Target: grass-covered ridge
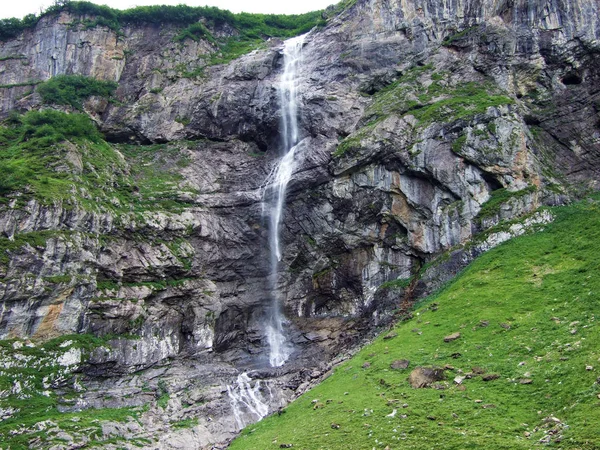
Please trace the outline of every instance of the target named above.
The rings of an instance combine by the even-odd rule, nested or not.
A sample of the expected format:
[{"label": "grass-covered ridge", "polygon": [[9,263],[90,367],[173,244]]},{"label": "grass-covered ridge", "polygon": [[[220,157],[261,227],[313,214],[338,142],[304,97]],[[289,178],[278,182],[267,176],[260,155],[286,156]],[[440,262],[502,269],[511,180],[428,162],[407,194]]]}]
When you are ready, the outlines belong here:
[{"label": "grass-covered ridge", "polygon": [[[159,146],[123,146],[119,149],[105,141],[89,117],[83,114],[70,114],[50,109],[39,111],[31,111],[23,115],[12,115],[0,128],[0,192],[3,196],[0,202],[5,204],[14,199],[22,203],[34,198],[45,204],[60,202],[93,210],[113,211],[119,213],[163,210],[178,212],[188,204],[180,199],[181,192],[189,192],[182,177],[174,167],[171,171],[165,167],[165,158],[176,161],[179,166],[189,164],[188,160],[179,153],[178,147]],[[148,165],[158,161],[161,165]]]},{"label": "grass-covered ridge", "polygon": [[31,14],[21,19],[13,18],[0,20],[0,40],[7,40],[15,37],[26,29],[34,27],[42,17],[66,11],[74,15],[86,17],[84,24],[89,27],[98,26],[105,26],[117,32],[125,25],[148,24],[163,24],[168,23],[186,27],[202,21],[212,26],[228,25],[239,32],[243,36],[250,38],[281,37],[288,37],[300,34],[323,22],[321,10],[302,14],[292,15],[261,14],[241,13],[234,14],[229,11],[209,6],[190,6],[182,4],[174,6],[164,5],[139,6],[124,10],[114,9],[104,5],[99,5],[86,1],[72,1],[64,0],[57,2],[39,15]]},{"label": "grass-covered ridge", "polygon": [[[140,6],[124,10],[115,9],[86,1],[59,0],[39,15],[31,14],[23,18],[0,19],[0,41],[16,38],[21,33],[36,26],[41,18],[58,14],[65,11],[76,17],[70,27],[87,29],[100,26],[109,28],[119,35],[123,34],[123,27],[134,25],[156,25],[169,24],[179,30],[173,39],[183,44],[187,40],[196,41],[202,39],[212,44],[214,50],[206,62],[211,65],[226,63],[261,46],[268,39],[274,37],[285,39],[305,33],[314,27],[324,25],[326,21],[321,10],[301,14],[291,15],[236,13],[210,6],[164,5]],[[212,33],[216,30],[225,30],[223,38]],[[193,79],[203,72],[184,75]]]},{"label": "grass-covered ridge", "polygon": [[[442,291],[424,301],[413,314],[413,318],[395,327],[396,336],[390,339],[381,337],[335,370],[332,376],[286,408],[285,412],[248,427],[232,445],[232,449],[275,449],[290,443],[297,449],[422,449],[426,448],[449,449],[482,448],[491,449],[531,449],[545,442],[552,448],[595,449],[600,447],[600,379],[600,331],[597,317],[600,305],[600,251],[600,202],[591,200],[576,205],[552,210],[557,219],[543,231],[517,238],[483,255]],[[446,367],[444,379],[437,388],[413,389],[406,379],[416,366]],[[408,370],[393,370],[389,364],[400,359],[411,360]],[[460,339],[444,343],[444,337],[460,331]],[[460,386],[454,382],[455,377],[465,377]]]}]

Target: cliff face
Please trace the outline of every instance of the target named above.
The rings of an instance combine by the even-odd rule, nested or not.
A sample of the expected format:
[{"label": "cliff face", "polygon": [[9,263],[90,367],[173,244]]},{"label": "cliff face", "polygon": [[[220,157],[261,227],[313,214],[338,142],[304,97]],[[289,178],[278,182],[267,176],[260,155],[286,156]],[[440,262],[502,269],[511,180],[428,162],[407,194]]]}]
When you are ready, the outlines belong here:
[{"label": "cliff face", "polygon": [[[206,40],[175,42],[176,26],[125,26],[121,35],[101,26],[87,28],[67,13],[44,17],[35,28],[0,46],[0,97],[3,117],[13,109],[23,111],[41,106],[35,83],[56,75],[74,73],[118,82],[117,103],[92,97],[84,106],[109,141],[120,174],[137,185],[134,197],[147,202],[128,205],[119,200],[117,179],[105,185],[102,194],[87,193],[51,202],[12,194],[0,213],[0,228],[9,249],[2,267],[0,337],[46,340],[74,332],[105,336],[105,344],[79,355],[55,387],[62,410],[151,405],[142,418],[143,428],[117,425],[104,435],[150,439],[163,448],[174,448],[186,439],[198,448],[231,438],[241,425],[258,417],[244,410],[241,422],[232,415],[232,390],[243,388],[235,379],[243,369],[266,382],[256,390],[272,412],[323,374],[335,355],[350,348],[377,326],[388,324],[395,310],[444,283],[480,252],[528,228],[508,222],[524,220],[528,227],[550,219],[533,213],[540,205],[560,203],[597,185],[600,153],[598,3],[594,1],[357,1],[307,36],[299,72],[300,134],[295,171],[289,187],[282,236],[284,255],[278,282],[296,354],[283,368],[269,369],[262,322],[269,299],[267,233],[261,206],[262,186],[277,161],[280,148],[278,83],[282,70],[281,41],[270,40],[265,47],[224,65],[205,65],[214,45]],[[64,144],[68,171],[85,173],[89,156],[85,148]],[[188,428],[170,427],[173,420],[199,418]],[[159,202],[167,190],[178,207],[170,209]],[[74,443],[87,439],[83,433],[72,432]],[[166,182],[160,178],[164,172],[174,175]],[[221,27],[214,34],[233,32]]]}]

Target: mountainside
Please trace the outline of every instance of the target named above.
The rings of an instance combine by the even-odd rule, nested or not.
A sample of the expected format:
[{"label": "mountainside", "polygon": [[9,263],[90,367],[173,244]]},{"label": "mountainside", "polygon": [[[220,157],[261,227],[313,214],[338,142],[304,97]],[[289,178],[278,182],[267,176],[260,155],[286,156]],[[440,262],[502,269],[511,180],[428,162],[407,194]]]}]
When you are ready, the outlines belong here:
[{"label": "mountainside", "polygon": [[[0,230],[0,330],[5,368],[0,374],[0,438],[12,446],[71,448],[82,445],[107,447],[199,448],[226,444],[242,427],[283,406],[317,382],[341,356],[409,310],[414,301],[438,289],[478,255],[501,242],[553,220],[538,207],[563,204],[598,187],[600,147],[600,30],[598,1],[433,1],[356,0],[298,17],[235,15],[212,8],[164,7],[118,12],[78,1],[54,8],[40,18],[0,24],[1,175]],[[264,208],[265,187],[283,152],[281,82],[284,60],[282,39],[308,31],[296,72],[298,143],[281,226],[282,257],[276,276],[270,275],[269,225]],[[270,367],[264,318],[275,296],[287,318],[286,335],[295,352],[283,367]]]},{"label": "mountainside", "polygon": [[556,219],[537,233],[520,237],[482,256],[440,292],[419,305],[412,316],[375,340],[342,365],[325,381],[280,412],[259,423],[247,427],[230,448],[247,450],[285,448],[312,449],[432,448],[441,449],[483,448],[496,449],[528,449],[545,444],[553,448],[594,449],[600,445],[600,434],[594,425],[600,421],[600,379],[598,372],[600,334],[597,321],[599,283],[594,275],[598,267],[599,204],[597,199],[572,206],[546,210]]}]

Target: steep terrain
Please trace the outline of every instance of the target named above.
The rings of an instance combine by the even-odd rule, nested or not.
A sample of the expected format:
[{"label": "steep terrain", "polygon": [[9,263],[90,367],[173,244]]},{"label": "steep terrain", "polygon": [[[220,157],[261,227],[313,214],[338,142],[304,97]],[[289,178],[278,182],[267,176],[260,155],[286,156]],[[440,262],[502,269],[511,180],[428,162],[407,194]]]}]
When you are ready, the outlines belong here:
[{"label": "steep terrain", "polygon": [[[351,359],[338,367],[329,378],[279,413],[248,427],[230,448],[247,450],[284,448],[313,449],[393,449],[452,448],[529,449],[540,444],[552,444],[553,448],[594,449],[600,445],[600,435],[595,425],[600,419],[600,378],[598,374],[600,332],[597,319],[599,283],[595,275],[600,261],[597,250],[600,226],[600,205],[597,199],[571,206],[550,209],[555,221],[536,233],[520,237],[495,249],[478,259],[445,288],[419,305],[412,316],[378,338]],[[425,368],[435,370],[436,376],[423,376]]]},{"label": "steep terrain", "polygon": [[[0,113],[6,120],[1,132],[2,160],[0,327],[7,370],[2,372],[2,438],[13,446],[145,445],[168,449],[187,444],[199,448],[231,439],[242,426],[283,405],[320,379],[334,360],[420,298],[441,286],[483,251],[552,219],[535,211],[542,205],[562,204],[597,187],[600,134],[598,2],[590,0],[553,2],[356,0],[293,20],[226,14],[214,9],[169,8],[123,12],[73,2],[8,31],[4,22],[0,50]],[[270,368],[264,323],[273,284],[269,281],[268,228],[261,201],[266,179],[278,162],[281,144],[279,83],[283,70],[282,39],[311,29],[306,38],[297,75],[299,142],[281,230],[282,259],[276,279],[295,352],[283,368]],[[102,423],[96,409],[117,408],[113,423]],[[253,409],[239,404],[240,394],[255,394]]]}]

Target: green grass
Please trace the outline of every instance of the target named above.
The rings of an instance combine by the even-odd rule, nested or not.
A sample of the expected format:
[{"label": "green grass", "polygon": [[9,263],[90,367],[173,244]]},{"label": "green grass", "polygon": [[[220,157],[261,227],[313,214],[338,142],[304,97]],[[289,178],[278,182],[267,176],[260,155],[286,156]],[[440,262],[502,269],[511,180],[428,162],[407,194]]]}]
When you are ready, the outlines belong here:
[{"label": "green grass", "polygon": [[443,39],[442,44],[444,46],[451,46],[455,43],[467,37],[472,34],[473,34],[479,30],[479,24],[474,26],[470,27],[463,30],[454,34],[447,36]]},{"label": "green grass", "polygon": [[4,265],[8,263],[10,259],[11,253],[27,245],[34,247],[46,248],[46,241],[50,238],[60,236],[65,234],[65,232],[61,232],[47,230],[43,231],[39,231],[17,234],[10,239],[6,237],[0,237],[0,264]]},{"label": "green grass", "polygon": [[[240,437],[233,442],[231,449],[276,449],[282,444],[291,444],[298,449],[426,449],[529,449],[537,446],[550,427],[543,419],[553,416],[569,426],[561,430],[562,442],[554,442],[558,435],[551,436],[551,448],[600,449],[600,386],[597,381],[600,364],[600,333],[597,317],[600,306],[600,243],[600,204],[596,201],[585,201],[573,206],[554,209],[556,220],[543,231],[517,238],[481,256],[444,289],[420,303],[412,319],[395,326],[396,337],[385,340],[381,336],[350,360],[336,368],[332,376],[288,406],[283,414],[275,415],[245,429]],[[412,389],[406,380],[415,366],[454,366],[454,370],[446,370],[445,389]],[[463,381],[464,391],[452,382],[455,376],[472,372],[475,366],[499,375],[497,380],[484,382],[479,374]],[[411,362],[408,370],[391,370],[390,363],[397,359],[407,359]],[[458,330],[461,339],[447,343],[442,338]],[[532,379],[532,384],[520,384],[523,379]],[[396,409],[395,417],[386,417]]]},{"label": "green grass", "polygon": [[[417,66],[409,71],[397,81],[374,95],[373,104],[367,109],[365,116],[370,122],[380,120],[391,114],[403,115],[410,114],[416,118],[421,126],[436,122],[464,119],[483,113],[490,107],[511,104],[513,100],[499,92],[491,83],[482,83],[468,82],[453,86],[446,86],[440,78],[444,75],[433,71],[433,67],[425,66],[421,67]],[[421,81],[428,75],[433,81],[428,87],[424,87]]]},{"label": "green grass", "polygon": [[536,191],[537,187],[533,185],[517,191],[509,191],[506,189],[499,189],[492,191],[490,198],[484,203],[483,203],[480,211],[477,217],[479,219],[492,217],[499,213],[502,206],[507,203],[510,199],[517,199]]},{"label": "green grass", "polygon": [[[185,181],[177,170],[190,162],[176,146],[113,146],[105,141],[89,118],[82,114],[68,114],[53,110],[30,111],[22,116],[14,115],[0,128],[0,194],[3,194],[0,204],[9,202],[12,196],[22,204],[33,197],[45,204],[61,202],[91,210],[102,210],[121,214],[128,212],[162,211],[179,212],[190,205],[180,199],[180,192],[194,193],[191,189],[185,187]],[[167,160],[174,162],[169,167]],[[76,166],[77,159],[81,165]]]}]

